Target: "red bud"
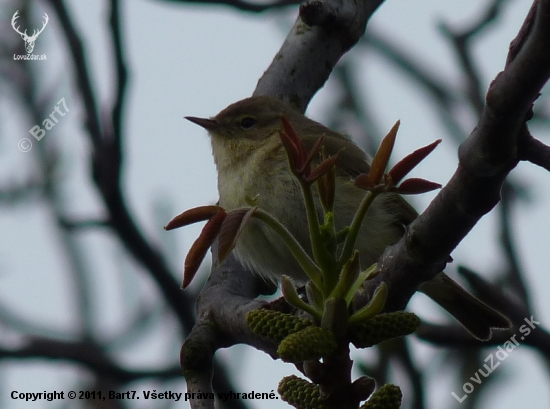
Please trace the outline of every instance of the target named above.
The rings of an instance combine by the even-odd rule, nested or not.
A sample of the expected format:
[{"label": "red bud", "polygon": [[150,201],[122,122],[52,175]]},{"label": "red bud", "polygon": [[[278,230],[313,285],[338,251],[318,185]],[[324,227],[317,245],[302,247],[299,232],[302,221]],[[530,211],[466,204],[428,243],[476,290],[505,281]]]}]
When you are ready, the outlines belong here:
[{"label": "red bud", "polygon": [[441,142],[441,138],[432,143],[416,150],[402,159],[396,164],[392,168],[388,173],[390,174],[394,183],[397,184],[414,168],[432,152],[437,146]]},{"label": "red bud", "polygon": [[249,219],[256,210],[258,208],[254,207],[247,209],[239,209],[229,212],[227,216],[223,221],[219,234],[218,251],[218,259],[221,264],[234,248],[244,227]]},{"label": "red bud", "polygon": [[442,187],[442,185],[425,179],[417,178],[409,178],[401,183],[394,191],[401,194],[420,194],[424,193],[438,189]]},{"label": "red bud", "polygon": [[[316,142],[307,156],[306,160],[305,161],[301,166],[299,170],[300,173],[308,173],[308,169],[310,166],[313,160],[319,151],[320,148],[324,139],[324,135],[322,135]],[[305,151],[305,146],[304,148],[304,153]]]},{"label": "red bud", "polygon": [[223,209],[216,213],[204,226],[199,236],[193,244],[185,260],[184,267],[184,277],[182,287],[184,289],[191,283],[207,252],[218,235],[220,231],[223,222],[227,215]]},{"label": "red bud", "polygon": [[338,159],[338,154],[332,156],[325,160],[318,166],[314,169],[311,172],[308,178],[308,181],[312,182],[318,179],[331,170],[337,161]]},{"label": "red bud", "polygon": [[355,185],[356,186],[360,188],[365,190],[369,190],[374,188],[375,184],[371,178],[368,174],[363,173],[356,177],[354,181]]},{"label": "red bud", "polygon": [[389,132],[383,139],[374,157],[370,168],[369,175],[374,184],[378,184],[381,180],[385,170],[389,161],[390,156],[393,149],[398,129],[399,129],[400,121],[397,121],[396,123]]},{"label": "red bud", "polygon": [[167,231],[188,225],[198,222],[211,219],[215,215],[219,212],[224,210],[222,207],[213,205],[208,206],[202,206],[193,208],[188,210],[173,218],[164,228]]}]

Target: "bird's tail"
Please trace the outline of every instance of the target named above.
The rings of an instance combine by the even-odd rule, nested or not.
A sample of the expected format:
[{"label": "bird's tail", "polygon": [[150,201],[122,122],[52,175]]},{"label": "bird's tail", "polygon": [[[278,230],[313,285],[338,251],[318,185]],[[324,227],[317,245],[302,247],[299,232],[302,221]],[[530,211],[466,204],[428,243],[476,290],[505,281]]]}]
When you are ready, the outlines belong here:
[{"label": "bird's tail", "polygon": [[466,328],[473,336],[482,341],[488,341],[491,337],[491,328],[506,329],[511,328],[512,324],[509,319],[484,303],[469,293],[444,273],[442,272],[433,279],[425,283],[420,287],[420,291],[427,295],[446,310]]}]

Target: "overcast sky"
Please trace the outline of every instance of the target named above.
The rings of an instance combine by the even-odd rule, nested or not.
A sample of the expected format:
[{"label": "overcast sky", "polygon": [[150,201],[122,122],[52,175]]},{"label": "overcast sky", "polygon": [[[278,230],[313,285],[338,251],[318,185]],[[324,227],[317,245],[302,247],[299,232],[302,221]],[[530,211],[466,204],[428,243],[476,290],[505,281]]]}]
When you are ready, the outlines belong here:
[{"label": "overcast sky", "polygon": [[[210,117],[231,103],[251,95],[257,82],[277,52],[298,9],[292,7],[281,13],[247,14],[230,8],[172,4],[156,1],[135,0],[123,3],[125,50],[131,72],[125,119],[126,136],[124,182],[130,206],[137,216],[141,227],[159,242],[163,241],[162,223],[154,213],[159,203],[169,203],[174,216],[187,208],[217,202],[216,175],[206,132],[182,118],[186,115]],[[12,305],[53,329],[67,329],[74,323],[67,295],[70,288],[61,288],[54,282],[44,282],[44,269],[63,280],[63,262],[58,259],[48,236],[49,217],[38,205],[21,208],[5,208],[0,215],[0,262],[1,274],[0,299],[4,305]],[[388,129],[400,118],[396,158],[443,136],[442,144],[415,173],[419,176],[445,184],[457,166],[456,146],[444,133],[427,98],[376,55],[367,55],[364,49],[352,51],[348,57],[358,61],[356,74],[365,85],[365,99],[372,105],[383,129]],[[82,110],[72,89],[72,66],[65,54],[66,48],[54,13],[45,2],[38,2],[36,22],[45,11],[50,15],[49,24],[37,42],[35,53],[47,53],[44,74],[60,87],[51,89],[57,99],[66,98],[70,113],[46,138],[59,138],[65,163],[63,167],[68,207],[77,215],[98,215],[99,200],[88,179],[87,139],[78,126]],[[458,27],[472,19],[481,8],[477,1],[422,0],[414,1],[394,0],[382,5],[370,24],[419,56],[428,68],[446,81],[460,81],[453,54],[435,26],[441,20]],[[532,165],[520,164],[511,177],[535,187],[531,204],[522,204],[514,217],[522,263],[525,267],[537,320],[550,328],[550,307],[547,248],[548,244],[550,187],[548,174]],[[533,408],[549,407],[548,375],[537,355],[526,347],[517,349],[498,370],[509,374],[487,401],[485,406],[514,409],[530,403]],[[84,36],[93,80],[100,86],[97,90],[103,102],[112,100],[112,54],[107,37],[106,2],[85,0],[67,2]],[[72,366],[51,373],[49,364],[2,363],[0,405],[7,408],[58,408],[52,403],[25,403],[8,399],[4,392],[24,388],[32,392],[64,387],[75,373]],[[296,372],[291,365],[272,361],[268,356],[249,347],[235,347],[219,353],[240,376],[236,383],[242,392],[275,390],[280,377]],[[509,42],[514,37],[530,5],[530,1],[516,1],[504,8],[503,21],[490,30],[475,50],[483,73],[484,89],[504,65]],[[455,260],[478,271],[493,272],[500,257],[495,238],[495,215],[485,217],[452,255]],[[0,181],[22,178],[36,170],[24,167],[28,160],[17,148],[18,139],[30,136],[20,122],[7,118],[10,107],[2,98],[2,136],[0,140]],[[442,372],[437,384],[430,385],[430,407],[457,407],[449,392],[461,387],[450,383],[451,375]],[[177,243],[178,253],[173,257],[179,271],[188,248],[201,229],[198,225],[170,233]],[[118,291],[114,290],[105,293],[101,326],[106,333],[114,331],[124,317],[109,308]],[[307,114],[322,122],[335,88],[328,84],[314,99]],[[165,348],[166,340],[155,339],[128,358],[128,362],[154,363],[151,352]],[[89,241],[97,254],[116,255],[121,249],[98,236]],[[434,368],[442,363],[431,360],[433,348],[416,340],[418,360]],[[413,309],[419,308],[425,317],[440,317],[433,306],[419,296],[410,304]],[[98,280],[108,279],[110,269],[121,266],[98,258]],[[1,19],[10,19],[17,8],[15,1],[1,0]],[[428,193],[414,202],[420,212],[435,195]],[[254,408],[284,408],[281,401],[263,401]],[[185,392],[184,383],[174,384],[174,391]],[[135,285],[131,281],[113,286]],[[476,122],[465,112],[466,121]],[[42,142],[33,141],[33,150]],[[20,173],[12,170],[19,163]]]}]

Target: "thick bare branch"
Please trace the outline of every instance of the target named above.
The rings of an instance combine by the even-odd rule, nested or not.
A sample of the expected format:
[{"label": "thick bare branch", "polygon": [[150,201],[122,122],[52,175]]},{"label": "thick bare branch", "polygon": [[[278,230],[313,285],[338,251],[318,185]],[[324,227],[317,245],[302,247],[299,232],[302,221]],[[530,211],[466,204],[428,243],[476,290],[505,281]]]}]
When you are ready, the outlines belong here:
[{"label": "thick bare branch", "polygon": [[[197,301],[197,323],[185,341],[181,351],[181,363],[187,383],[188,391],[192,393],[200,391],[208,393],[213,392],[210,382],[213,368],[212,361],[215,350],[239,343],[245,343],[269,353],[272,357],[276,357],[276,346],[273,342],[261,339],[251,331],[245,320],[246,313],[260,307],[266,303],[254,300],[261,291],[258,287],[259,279],[241,267],[231,253],[221,266],[213,269],[206,285],[202,291]],[[214,408],[214,401],[192,398],[191,403],[192,407]],[[216,245],[213,250],[213,255],[217,254]]]},{"label": "thick bare branch", "polygon": [[515,57],[492,83],[487,95],[485,107],[478,125],[459,149],[460,164],[452,178],[432,202],[426,211],[414,221],[401,241],[397,244],[387,249],[380,261],[382,273],[371,282],[371,291],[382,281],[397,290],[390,291],[387,306],[388,310],[403,309],[413,292],[405,287],[418,285],[431,278],[444,267],[450,253],[478,221],[499,202],[501,188],[508,173],[518,162],[517,154],[521,131],[533,103],[550,75],[550,0],[539,2],[537,12],[529,15],[524,25],[533,25],[527,36],[522,42],[523,46],[516,53]]},{"label": "thick bare branch", "polygon": [[267,95],[275,97],[300,109],[304,112],[313,95],[320,89],[328,78],[338,60],[357,42],[364,33],[367,22],[383,0],[368,0],[356,2],[339,0],[305,2],[300,9],[300,14],[284,43],[271,64],[260,80],[253,95]]},{"label": "thick bare branch", "polygon": [[[481,118],[477,126],[468,139],[461,147],[459,153],[462,165],[466,169],[479,177],[488,177],[496,175],[510,167],[517,159],[518,141],[521,129],[533,104],[550,75],[550,16],[550,5],[548,1],[540,1],[536,14],[530,15],[523,26],[533,26],[525,38],[521,40],[522,47],[518,50],[511,48],[511,52],[516,53],[514,58],[508,62],[505,70],[499,73],[491,85],[486,97],[486,104]],[[522,30],[519,36],[524,35]]]},{"label": "thick bare branch", "polygon": [[[453,177],[428,208],[409,228],[401,241],[387,249],[380,261],[381,274],[370,282],[369,289],[374,290],[382,280],[390,287],[386,310],[398,310],[403,308],[420,285],[442,271],[449,259],[449,254],[479,220],[499,202],[501,188],[508,174],[518,163],[522,128],[529,117],[531,106],[550,75],[550,59],[547,51],[550,47],[548,0],[538,5],[537,12],[530,14],[524,26],[533,27],[520,33],[521,41],[510,51],[515,55],[490,86],[478,125],[460,148],[460,164]],[[304,110],[313,94],[322,86],[341,55],[357,41],[356,37],[380,2],[372,2],[356,11],[352,18],[348,13],[352,3],[311,2],[301,8],[301,14],[277,56],[258,84],[255,95],[272,95]],[[197,305],[199,324],[186,341],[182,362],[187,374],[196,378],[188,379],[190,392],[200,387],[204,392],[212,369],[211,365],[196,365],[187,351],[191,350],[202,358],[198,361],[208,363],[216,349],[243,341],[273,355],[273,345],[253,335],[244,322],[246,312],[262,304],[251,300],[258,292],[254,287],[248,287],[254,280],[245,277],[242,267],[231,263],[214,269]],[[450,105],[452,101],[452,94],[445,88],[440,98]],[[360,23],[354,18],[359,15],[366,19]]]}]

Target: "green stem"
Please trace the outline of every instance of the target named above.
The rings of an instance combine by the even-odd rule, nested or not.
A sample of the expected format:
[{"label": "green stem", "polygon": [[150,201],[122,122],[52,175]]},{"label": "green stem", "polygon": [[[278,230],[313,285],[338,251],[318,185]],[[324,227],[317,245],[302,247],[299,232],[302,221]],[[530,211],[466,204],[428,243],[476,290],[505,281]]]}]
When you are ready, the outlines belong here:
[{"label": "green stem", "polygon": [[339,270],[351,257],[355,248],[355,244],[360,231],[361,226],[364,218],[370,206],[374,200],[377,195],[373,191],[368,191],[362,201],[355,215],[346,238],[344,246],[339,263]]},{"label": "green stem", "polygon": [[374,277],[379,271],[378,266],[375,262],[367,269],[359,273],[358,277],[353,284],[348,290],[347,294],[345,294],[345,298],[348,305],[351,303],[356,293],[365,281],[370,279]]},{"label": "green stem", "polygon": [[288,229],[272,216],[268,213],[260,209],[257,209],[252,216],[262,221],[274,231],[284,242],[309,278],[320,288],[322,284],[322,275],[321,270],[317,264],[313,261],[293,235],[288,230]]},{"label": "green stem", "polygon": [[305,183],[300,183],[302,190],[310,234],[313,255],[315,259],[324,270],[325,263],[327,259],[326,256],[326,252],[324,251],[320,228],[320,225],[312,192],[311,184]]},{"label": "green stem", "polygon": [[318,325],[320,323],[323,315],[323,310],[319,309],[312,305],[308,304],[301,299],[291,279],[287,276],[283,274],[281,281],[281,288],[285,299],[289,304],[310,314],[315,320]]},{"label": "green stem", "polygon": [[338,273],[340,270],[334,260],[334,257],[331,257],[325,246],[325,241],[321,233],[321,229],[311,188],[311,184],[300,182],[303,194],[305,207],[308,220],[308,224],[310,233],[311,245],[314,258],[317,264],[321,268],[323,276],[323,282],[318,286],[321,290],[325,298],[330,294],[338,279]]},{"label": "green stem", "polygon": [[351,315],[348,320],[348,325],[355,325],[359,323],[364,322],[369,319],[380,313],[384,308],[387,297],[388,290],[387,285],[383,281],[376,289],[369,303]]}]

